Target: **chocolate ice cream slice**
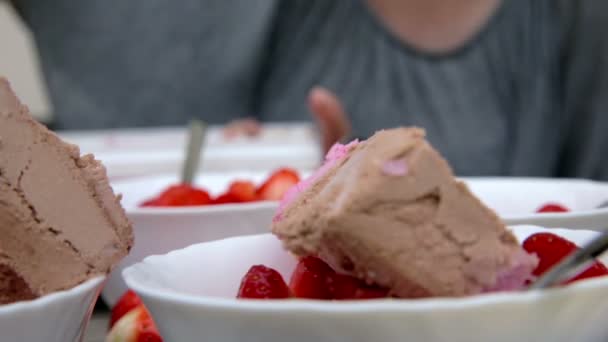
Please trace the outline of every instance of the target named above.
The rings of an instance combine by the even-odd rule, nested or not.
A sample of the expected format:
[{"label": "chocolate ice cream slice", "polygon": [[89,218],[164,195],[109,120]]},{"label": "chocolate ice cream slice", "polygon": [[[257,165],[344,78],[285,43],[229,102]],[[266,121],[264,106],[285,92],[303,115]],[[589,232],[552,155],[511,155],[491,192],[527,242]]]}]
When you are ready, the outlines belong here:
[{"label": "chocolate ice cream slice", "polygon": [[109,185],[104,167],[91,155],[81,156],[77,147],[62,141],[59,137],[31,118],[27,108],[20,103],[5,79],[0,78],[0,304],[38,297],[56,291],[70,288],[94,276],[108,273],[129,251],[133,243],[132,228],[120,203],[120,198],[115,196]]},{"label": "chocolate ice cream slice", "polygon": [[476,198],[463,183],[455,179],[449,164],[426,142],[424,130],[413,128],[400,128],[378,132],[367,141],[336,146],[329,154],[327,163],[317,173],[297,187],[288,195],[275,219],[272,230],[280,238],[287,249],[299,256],[315,255],[320,257],[340,272],[353,275],[369,283],[389,288],[394,296],[405,298],[413,298],[439,296],[464,296],[489,291],[518,289],[528,280],[537,263],[536,257],[528,254],[521,248],[517,240],[496,215]]}]

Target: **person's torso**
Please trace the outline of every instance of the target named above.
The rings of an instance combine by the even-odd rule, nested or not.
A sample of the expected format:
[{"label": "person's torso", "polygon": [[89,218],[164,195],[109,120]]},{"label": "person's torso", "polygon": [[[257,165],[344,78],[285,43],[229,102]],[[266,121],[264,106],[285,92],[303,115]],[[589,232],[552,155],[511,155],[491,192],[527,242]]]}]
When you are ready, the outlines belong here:
[{"label": "person's torso", "polygon": [[192,116],[201,116],[211,122],[224,122],[236,117],[254,115],[266,121],[310,120],[306,99],[311,86],[321,85],[333,90],[343,101],[352,121],[355,136],[367,136],[379,129],[403,125],[416,125],[426,128],[430,140],[448,159],[459,175],[550,175],[554,172],[561,125],[558,78],[560,24],[552,1],[509,0],[504,2],[482,31],[460,49],[443,55],[431,55],[416,51],[392,35],[361,1],[294,0],[286,1],[191,1],[169,2],[160,0],[128,1],[56,0],[52,2],[33,0],[16,0],[22,2],[23,14],[36,36],[52,97],[61,128],[90,128],[174,124],[183,124]]}]

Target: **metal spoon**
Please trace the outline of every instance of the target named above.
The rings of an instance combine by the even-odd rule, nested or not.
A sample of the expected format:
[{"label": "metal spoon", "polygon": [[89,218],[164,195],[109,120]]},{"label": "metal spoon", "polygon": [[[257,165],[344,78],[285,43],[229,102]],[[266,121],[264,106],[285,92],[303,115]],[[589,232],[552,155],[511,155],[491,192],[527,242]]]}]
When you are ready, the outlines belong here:
[{"label": "metal spoon", "polygon": [[206,131],[207,127],[205,123],[199,120],[192,120],[189,125],[189,138],[184,163],[182,167],[182,173],[181,180],[183,184],[192,184],[199,167],[203,145],[205,141]]},{"label": "metal spoon", "polygon": [[598,206],[597,205],[597,209],[607,208],[608,206],[608,201],[605,201]]},{"label": "metal spoon", "polygon": [[557,264],[532,284],[528,289],[541,289],[553,286],[578,275],[593,263],[596,258],[608,250],[608,233],[603,233],[575,252]]}]

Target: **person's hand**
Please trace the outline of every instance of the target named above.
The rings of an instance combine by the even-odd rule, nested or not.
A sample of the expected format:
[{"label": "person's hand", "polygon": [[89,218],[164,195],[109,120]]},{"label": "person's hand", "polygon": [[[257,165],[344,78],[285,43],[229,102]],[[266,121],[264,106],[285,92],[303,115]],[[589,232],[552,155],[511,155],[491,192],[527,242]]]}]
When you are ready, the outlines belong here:
[{"label": "person's hand", "polygon": [[256,120],[252,118],[241,119],[235,120],[229,123],[224,127],[223,132],[224,138],[229,140],[241,136],[255,137],[261,134],[261,124]]},{"label": "person's hand", "polygon": [[[330,91],[321,87],[315,87],[309,92],[308,101],[308,105],[320,132],[321,144],[325,154],[335,143],[340,141],[347,137],[350,133],[351,129],[350,123],[341,103],[337,97]],[[231,139],[240,136],[246,136],[253,137],[261,134],[261,125],[257,120],[250,118],[245,119],[241,119],[230,122],[223,130],[224,138]]]},{"label": "person's hand", "polygon": [[311,112],[317,124],[321,134],[321,144],[325,153],[337,142],[338,142],[349,136],[351,129],[350,122],[339,99],[330,91],[324,88],[316,87],[310,91],[308,99],[308,104]]}]

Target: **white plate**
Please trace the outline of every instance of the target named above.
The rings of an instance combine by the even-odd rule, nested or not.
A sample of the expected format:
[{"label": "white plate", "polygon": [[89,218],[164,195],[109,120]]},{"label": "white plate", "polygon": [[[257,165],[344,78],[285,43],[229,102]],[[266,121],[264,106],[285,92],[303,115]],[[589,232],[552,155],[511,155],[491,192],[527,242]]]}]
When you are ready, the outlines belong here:
[{"label": "white plate", "polygon": [[[114,305],[127,288],[120,274],[121,270],[149,255],[166,253],[196,243],[243,235],[259,234],[269,231],[272,218],[278,206],[278,202],[258,202],[242,204],[230,204],[214,206],[165,208],[140,208],[139,204],[145,200],[156,195],[178,180],[176,176],[141,177],[133,180],[112,183],[114,191],[123,195],[122,203],[133,225],[135,237],[135,244],[129,255],[125,257],[110,275],[101,295],[109,306]],[[250,180],[259,184],[270,175],[266,172],[232,172],[219,174],[202,174],[197,177],[198,185],[207,189],[215,196],[226,190],[230,182],[237,179]]]},{"label": "white plate", "polygon": [[[295,258],[283,250],[278,240],[273,235],[265,234],[260,236],[239,237],[196,245],[161,256],[152,256],[125,270],[123,274],[128,284],[140,295],[155,319],[164,338],[169,341],[189,342],[204,339],[211,341],[285,341],[298,342],[321,341],[381,341],[385,342],[410,341],[449,342],[467,341],[538,341],[567,342],[606,341],[608,337],[605,318],[608,313],[608,277],[583,281],[564,288],[540,291],[488,294],[463,298],[441,298],[418,300],[395,300],[385,299],[355,302],[338,302],[303,300],[285,300],[263,301],[234,299],[242,276],[253,264],[264,264],[278,270],[288,280],[295,265]],[[551,231],[580,244],[598,234],[592,231],[555,229]],[[514,231],[520,240],[543,228],[529,226],[514,227]]]},{"label": "white plate", "polygon": [[0,306],[0,340],[8,342],[33,342],[37,341],[56,342],[79,341],[79,337],[83,334],[92,312],[94,303],[98,297],[104,277],[95,277],[69,290],[53,293],[31,301],[24,301],[12,304]]},{"label": "white plate", "polygon": [[[533,224],[548,227],[562,227],[601,230],[608,230],[608,208],[597,209],[597,207],[608,200],[608,183],[576,179],[513,178],[463,178],[470,188],[483,202],[496,211],[503,220],[509,225],[520,224]],[[537,209],[549,202],[559,203],[573,210],[567,213],[536,213]]]}]

